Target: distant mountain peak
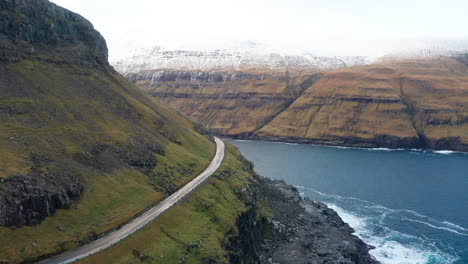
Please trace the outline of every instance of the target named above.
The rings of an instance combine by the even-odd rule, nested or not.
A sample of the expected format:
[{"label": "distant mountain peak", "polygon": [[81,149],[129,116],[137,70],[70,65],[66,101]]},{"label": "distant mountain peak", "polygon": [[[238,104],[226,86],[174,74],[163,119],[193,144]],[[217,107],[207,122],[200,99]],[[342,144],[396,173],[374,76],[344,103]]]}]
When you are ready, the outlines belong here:
[{"label": "distant mountain peak", "polygon": [[219,70],[236,71],[245,68],[249,68],[270,69],[274,70],[292,68],[300,68],[332,69],[367,64],[373,61],[373,58],[362,56],[348,56],[336,57],[318,56],[308,52],[298,52],[296,53],[279,50],[257,42],[249,41],[247,42],[238,43],[219,49],[195,49],[191,48],[173,49],[168,49],[158,46],[148,49],[141,49],[134,52],[131,56],[117,61],[113,63],[114,67],[120,72],[125,74],[138,72],[144,70],[157,70],[161,69],[180,70],[191,70],[208,71]]}]

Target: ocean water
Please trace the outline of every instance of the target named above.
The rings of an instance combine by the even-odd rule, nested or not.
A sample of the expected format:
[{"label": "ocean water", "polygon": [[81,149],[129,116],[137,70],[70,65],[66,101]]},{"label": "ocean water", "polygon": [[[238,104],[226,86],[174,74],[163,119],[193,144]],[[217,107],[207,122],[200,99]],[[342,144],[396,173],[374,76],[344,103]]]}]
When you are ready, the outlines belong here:
[{"label": "ocean water", "polygon": [[369,149],[330,147],[281,143],[242,141],[233,141],[229,142],[236,145],[247,158],[254,162],[256,171],[260,174],[275,179],[283,179],[288,183],[296,186],[303,196],[308,196],[313,200],[323,202],[335,210],[354,229],[356,234],[367,243],[375,247],[370,253],[384,264],[441,264],[445,263],[468,264],[468,154],[444,151]]}]

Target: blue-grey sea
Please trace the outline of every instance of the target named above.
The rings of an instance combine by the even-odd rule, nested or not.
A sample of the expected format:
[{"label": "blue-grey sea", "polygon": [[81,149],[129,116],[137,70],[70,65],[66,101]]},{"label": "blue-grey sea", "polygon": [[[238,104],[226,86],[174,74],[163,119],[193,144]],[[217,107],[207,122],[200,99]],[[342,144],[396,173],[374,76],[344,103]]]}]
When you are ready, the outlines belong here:
[{"label": "blue-grey sea", "polygon": [[275,179],[283,179],[288,183],[296,186],[303,196],[308,196],[313,200],[323,202],[338,212],[345,222],[355,229],[355,233],[367,243],[375,247],[370,253],[384,264],[452,263],[468,264],[468,154],[445,151],[370,149],[347,148],[279,143],[230,140],[250,160],[254,162],[256,171],[261,175]]}]

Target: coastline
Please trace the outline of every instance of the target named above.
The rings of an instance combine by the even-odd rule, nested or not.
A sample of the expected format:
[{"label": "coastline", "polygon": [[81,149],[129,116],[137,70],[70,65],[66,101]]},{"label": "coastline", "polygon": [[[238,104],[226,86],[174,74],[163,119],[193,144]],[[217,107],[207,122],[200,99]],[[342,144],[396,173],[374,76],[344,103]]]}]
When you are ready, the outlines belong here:
[{"label": "coastline", "polygon": [[[235,145],[251,160],[255,162],[257,171],[262,175],[283,180],[297,187],[303,197],[308,197],[314,201],[321,202],[334,209],[343,220],[356,230],[355,234],[368,244],[377,247],[369,252],[383,263],[464,263],[466,250],[459,246],[465,234],[463,214],[454,213],[464,207],[456,204],[456,198],[464,193],[463,188],[457,187],[467,185],[461,173],[466,166],[466,155],[441,153],[429,151],[374,149],[343,149],[336,147],[325,148],[302,145],[295,143],[269,142],[256,143],[249,140],[232,140],[231,144]],[[440,209],[433,212],[427,210],[427,204]],[[451,163],[452,169],[442,167],[441,163]],[[402,166],[395,168],[395,163],[403,160]],[[406,173],[416,174],[414,178],[405,177]],[[386,202],[394,195],[398,195],[393,202]],[[456,186],[450,189],[450,182],[458,182]],[[451,208],[451,213],[442,208]],[[353,173],[349,171],[357,165]],[[424,199],[429,194],[432,199]],[[438,195],[445,199],[436,199]],[[448,179],[444,175],[453,177]]]},{"label": "coastline", "polygon": [[229,140],[251,142],[256,142],[275,143],[295,145],[308,145],[320,147],[326,147],[344,149],[356,149],[374,151],[405,151],[426,152],[444,155],[455,154],[468,155],[468,151],[463,151],[447,149],[441,149],[419,148],[392,148],[379,146],[375,146],[338,144],[331,144],[325,141],[324,142],[320,142],[304,140],[297,140],[290,138],[285,138],[253,137],[255,138],[247,137],[242,137],[227,135],[222,135],[214,133],[214,135],[218,136],[224,140]]},{"label": "coastline", "polygon": [[265,177],[257,176],[256,181],[256,192],[254,202],[249,210],[238,218],[237,225],[238,235],[230,239],[227,249],[233,252],[239,252],[228,257],[231,263],[250,263],[254,262],[261,263],[296,263],[300,264],[313,263],[335,263],[376,264],[380,263],[369,252],[373,247],[367,244],[355,234],[355,230],[345,223],[335,210],[322,203],[312,201],[307,198],[303,198],[297,188],[281,180],[275,180]]},{"label": "coastline", "polygon": [[267,260],[271,263],[310,263],[311,259],[319,263],[331,263],[339,260],[345,263],[374,264],[380,263],[369,252],[373,247],[365,243],[355,234],[355,230],[345,223],[335,210],[322,203],[313,201],[307,198],[303,198],[297,188],[283,181],[266,178],[261,178],[261,192],[266,199],[265,203],[274,210],[266,229],[266,237],[264,245],[265,250],[262,255],[263,259]]}]

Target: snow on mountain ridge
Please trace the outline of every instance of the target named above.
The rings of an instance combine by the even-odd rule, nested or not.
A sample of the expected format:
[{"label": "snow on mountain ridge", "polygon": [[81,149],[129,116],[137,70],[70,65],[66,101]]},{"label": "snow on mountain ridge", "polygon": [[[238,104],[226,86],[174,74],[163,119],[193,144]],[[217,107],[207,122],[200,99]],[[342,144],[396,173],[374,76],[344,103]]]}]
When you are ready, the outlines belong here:
[{"label": "snow on mountain ridge", "polygon": [[298,51],[284,50],[253,41],[225,43],[222,49],[210,47],[174,47],[169,49],[158,46],[151,48],[134,51],[133,55],[112,63],[118,71],[124,74],[135,73],[147,70],[214,71],[218,70],[229,71],[238,71],[242,69],[261,69],[284,70],[289,68],[302,69],[334,69],[359,65],[363,65],[388,58],[427,58],[441,56],[452,56],[462,53],[468,53],[468,40],[422,40],[385,42],[393,48],[386,49],[382,57],[356,56],[322,56],[306,51]]},{"label": "snow on mountain ridge", "polygon": [[237,71],[243,68],[263,68],[268,69],[305,68],[331,69],[371,63],[372,59],[368,57],[359,56],[339,57],[331,57],[319,56],[306,52],[294,54],[261,46],[252,43],[247,46],[228,49],[198,50],[171,50],[160,47],[137,51],[131,56],[113,63],[114,67],[123,74],[134,73],[144,70],[158,70],[162,69],[171,70],[188,70],[211,71],[216,70]]}]

